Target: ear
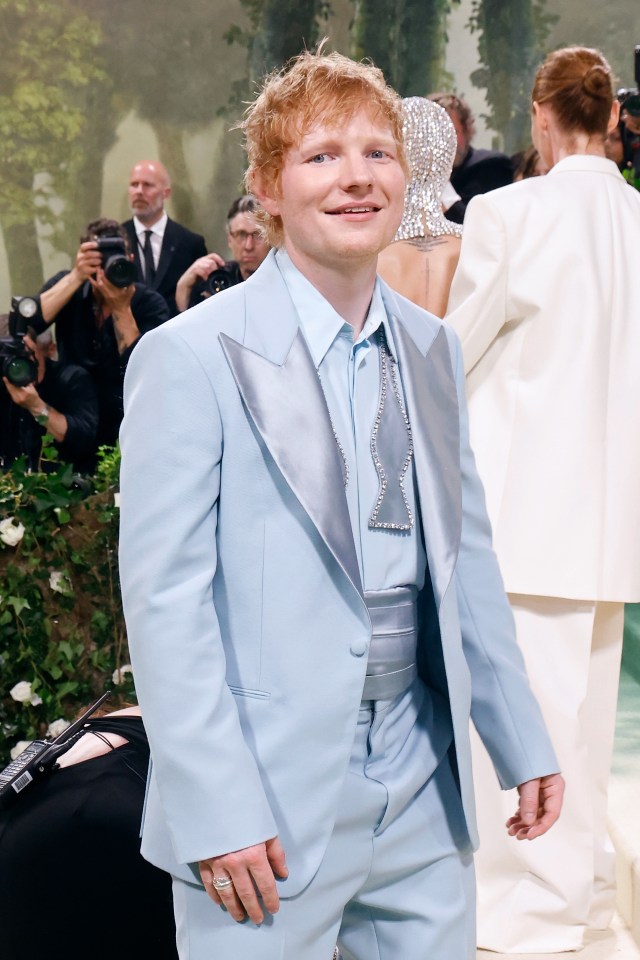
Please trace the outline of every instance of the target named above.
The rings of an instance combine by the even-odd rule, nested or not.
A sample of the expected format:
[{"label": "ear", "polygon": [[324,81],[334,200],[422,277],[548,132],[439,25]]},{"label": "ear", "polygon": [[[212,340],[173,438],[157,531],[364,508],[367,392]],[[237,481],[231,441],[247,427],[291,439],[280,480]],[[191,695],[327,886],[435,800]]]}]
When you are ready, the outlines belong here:
[{"label": "ear", "polygon": [[619,100],[614,99],[612,104],[610,116],[607,130],[607,134],[611,133],[619,123],[621,106]]},{"label": "ear", "polygon": [[532,118],[536,123],[540,131],[546,134],[548,131],[548,115],[545,106],[536,101],[532,101]]},{"label": "ear", "polygon": [[257,172],[252,175],[248,184],[250,191],[256,198],[264,210],[273,217],[280,216],[280,211],[276,186],[276,182],[268,182]]}]

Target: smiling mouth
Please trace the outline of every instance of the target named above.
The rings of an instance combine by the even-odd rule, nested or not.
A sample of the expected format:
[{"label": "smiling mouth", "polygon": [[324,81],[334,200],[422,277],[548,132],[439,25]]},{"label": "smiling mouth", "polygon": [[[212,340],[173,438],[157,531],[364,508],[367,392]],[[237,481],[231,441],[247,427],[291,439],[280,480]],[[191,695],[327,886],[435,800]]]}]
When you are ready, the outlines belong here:
[{"label": "smiling mouth", "polygon": [[357,214],[362,214],[378,212],[381,208],[371,205],[360,205],[356,206],[352,206],[330,211],[325,211],[330,215]]}]

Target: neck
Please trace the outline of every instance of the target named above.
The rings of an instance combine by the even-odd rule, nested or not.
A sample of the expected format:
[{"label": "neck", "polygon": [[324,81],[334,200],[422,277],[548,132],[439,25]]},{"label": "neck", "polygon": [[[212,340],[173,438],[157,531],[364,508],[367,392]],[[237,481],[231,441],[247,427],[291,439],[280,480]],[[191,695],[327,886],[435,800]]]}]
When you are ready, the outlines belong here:
[{"label": "neck", "polygon": [[603,136],[596,134],[592,135],[581,132],[569,134],[550,128],[551,152],[554,165],[561,160],[571,155],[587,155],[605,157],[604,140]]},{"label": "neck", "polygon": [[147,215],[142,215],[135,213],[134,215],[147,229],[152,227],[154,225],[161,219],[164,214],[164,210],[162,210],[158,213]]},{"label": "neck", "polygon": [[373,294],[376,278],[377,258],[359,264],[346,260],[340,267],[308,260],[295,251],[289,250],[286,246],[287,252],[295,266],[331,305],[342,318],[353,327],[355,341],[361,332],[365,322]]}]

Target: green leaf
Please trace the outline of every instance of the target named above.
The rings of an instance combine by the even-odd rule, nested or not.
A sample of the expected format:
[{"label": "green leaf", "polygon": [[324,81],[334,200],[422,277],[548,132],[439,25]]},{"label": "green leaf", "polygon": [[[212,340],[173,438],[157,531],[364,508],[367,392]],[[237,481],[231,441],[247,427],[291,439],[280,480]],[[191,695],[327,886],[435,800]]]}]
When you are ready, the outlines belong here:
[{"label": "green leaf", "polygon": [[13,596],[9,596],[7,599],[7,604],[13,607],[16,616],[20,616],[21,612],[26,609],[31,609],[29,603],[25,598]]},{"label": "green leaf", "polygon": [[58,645],[58,650],[65,655],[66,658],[70,661],[74,661],[74,652],[69,642],[65,640],[66,641],[61,641]]}]

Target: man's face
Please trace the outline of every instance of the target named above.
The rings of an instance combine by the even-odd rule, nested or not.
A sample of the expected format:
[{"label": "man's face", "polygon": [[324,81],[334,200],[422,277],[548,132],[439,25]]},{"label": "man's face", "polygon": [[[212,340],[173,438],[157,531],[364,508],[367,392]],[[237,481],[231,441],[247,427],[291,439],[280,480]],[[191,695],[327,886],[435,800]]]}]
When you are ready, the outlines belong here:
[{"label": "man's face", "polygon": [[300,143],[286,153],[279,184],[263,202],[269,213],[282,219],[287,252],[299,268],[311,267],[315,264],[344,272],[358,263],[375,265],[377,255],[393,238],[402,216],[404,198],[405,176],[398,158],[398,149],[390,128],[363,107],[339,126],[318,122],[303,137]]},{"label": "man's face", "polygon": [[247,279],[260,265],[265,258],[270,248],[268,242],[264,238],[254,217],[251,213],[237,213],[228,224],[228,242],[233,260],[237,261],[243,280]]},{"label": "man's face", "polygon": [[143,223],[151,225],[159,219],[164,209],[164,202],[170,194],[171,189],[167,182],[166,175],[163,169],[157,164],[144,162],[135,165],[131,173],[128,190],[129,201],[131,212]]}]

